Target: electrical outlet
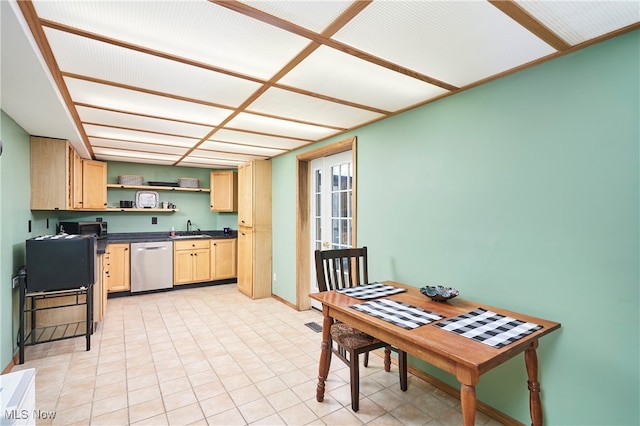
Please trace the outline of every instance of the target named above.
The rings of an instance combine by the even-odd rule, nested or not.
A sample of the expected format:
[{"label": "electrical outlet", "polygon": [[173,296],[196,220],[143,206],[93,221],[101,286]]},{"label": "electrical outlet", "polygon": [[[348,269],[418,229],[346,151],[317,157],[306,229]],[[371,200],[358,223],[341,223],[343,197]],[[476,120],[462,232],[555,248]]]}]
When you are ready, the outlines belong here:
[{"label": "electrical outlet", "polygon": [[275,272],[273,274],[273,281],[275,282],[277,280],[277,276]]},{"label": "electrical outlet", "polygon": [[152,217],[151,220],[151,224],[153,225],[157,224],[157,217]]},{"label": "electrical outlet", "polygon": [[96,217],[96,222],[103,222],[103,218],[101,217]]},{"label": "electrical outlet", "polygon": [[16,276],[12,278],[12,288],[17,288],[19,285],[19,278],[20,277]]}]

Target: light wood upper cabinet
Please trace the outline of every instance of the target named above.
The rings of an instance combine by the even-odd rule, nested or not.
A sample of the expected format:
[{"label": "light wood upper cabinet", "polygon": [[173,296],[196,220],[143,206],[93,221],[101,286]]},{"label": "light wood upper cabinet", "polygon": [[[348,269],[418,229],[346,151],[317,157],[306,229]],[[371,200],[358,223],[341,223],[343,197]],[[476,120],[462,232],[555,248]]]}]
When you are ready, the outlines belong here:
[{"label": "light wood upper cabinet", "polygon": [[234,278],[237,276],[237,239],[215,239],[211,241],[211,280],[216,280]]},{"label": "light wood upper cabinet", "polygon": [[271,208],[271,199],[272,195],[271,184],[272,175],[270,161],[264,160],[255,160],[239,166],[238,171],[238,226],[262,228],[271,228],[272,215]]},{"label": "light wood upper cabinet", "polygon": [[129,243],[112,243],[107,245],[107,250],[105,254],[104,263],[105,273],[107,284],[107,292],[130,291],[130,256]]},{"label": "light wood upper cabinet", "polygon": [[211,211],[226,212],[234,212],[238,210],[237,186],[238,182],[238,174],[232,171],[212,171],[210,174],[210,207]]},{"label": "light wood upper cabinet", "polygon": [[70,152],[71,181],[72,195],[72,209],[83,209],[83,160],[75,150],[71,149]]},{"label": "light wood upper cabinet", "polygon": [[71,191],[70,160],[73,150],[70,144],[66,140],[36,137],[31,137],[30,151],[31,210],[67,210],[72,208]]},{"label": "light wood upper cabinet", "polygon": [[38,137],[31,137],[31,160],[30,167],[31,189],[31,210],[42,210],[105,209],[107,200],[106,190],[107,164],[103,162],[82,159],[66,140]]},{"label": "light wood upper cabinet", "polygon": [[104,209],[107,205],[107,164],[104,162],[83,159],[82,162],[82,209]]},{"label": "light wood upper cabinet", "polygon": [[238,225],[240,226],[253,227],[253,194],[254,188],[253,183],[253,163],[249,162],[239,166],[238,169]]},{"label": "light wood upper cabinet", "polygon": [[184,240],[182,241],[174,241],[174,285],[209,281],[211,274],[211,253],[210,240]]}]

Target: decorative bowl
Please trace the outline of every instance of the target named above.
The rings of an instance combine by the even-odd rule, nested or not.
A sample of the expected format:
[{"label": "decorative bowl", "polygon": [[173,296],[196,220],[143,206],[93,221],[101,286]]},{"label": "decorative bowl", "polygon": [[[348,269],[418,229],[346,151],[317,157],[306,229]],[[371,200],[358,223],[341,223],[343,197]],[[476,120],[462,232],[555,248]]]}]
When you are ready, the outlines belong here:
[{"label": "decorative bowl", "polygon": [[444,302],[455,297],[459,295],[459,291],[454,288],[441,286],[426,286],[421,288],[420,292],[431,299],[436,302]]}]

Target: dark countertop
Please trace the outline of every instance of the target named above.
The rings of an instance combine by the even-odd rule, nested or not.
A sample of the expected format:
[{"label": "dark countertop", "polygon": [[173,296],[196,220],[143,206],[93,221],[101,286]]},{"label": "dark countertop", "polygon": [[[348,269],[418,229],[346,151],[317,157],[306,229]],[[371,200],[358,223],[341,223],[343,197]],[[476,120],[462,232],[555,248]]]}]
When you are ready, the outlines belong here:
[{"label": "dark countertop", "polygon": [[[109,233],[106,239],[99,239],[97,245],[97,254],[104,254],[108,243],[131,243],[148,242],[177,241],[184,240],[187,238],[174,239],[166,232],[144,232],[122,233]],[[193,231],[188,233],[183,231],[176,231],[175,236],[202,235],[207,235],[208,237],[201,237],[193,238],[198,240],[205,239],[228,239],[237,238],[237,230],[232,230],[228,236],[221,230]]]}]

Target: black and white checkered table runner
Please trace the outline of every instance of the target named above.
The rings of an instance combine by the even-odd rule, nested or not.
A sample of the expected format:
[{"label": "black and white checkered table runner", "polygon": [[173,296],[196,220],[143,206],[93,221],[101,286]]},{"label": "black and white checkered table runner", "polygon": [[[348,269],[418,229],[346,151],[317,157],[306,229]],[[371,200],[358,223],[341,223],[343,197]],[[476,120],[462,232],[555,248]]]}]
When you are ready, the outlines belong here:
[{"label": "black and white checkered table runner", "polygon": [[444,318],[443,316],[405,303],[387,299],[380,299],[349,306],[352,308],[407,329],[413,329],[432,322]]},{"label": "black and white checkered table runner", "polygon": [[377,282],[373,283],[336,290],[337,292],[359,299],[374,299],[380,297],[401,293],[406,291],[406,289],[394,287]]},{"label": "black and white checkered table runner", "polygon": [[496,348],[500,348],[513,342],[542,328],[542,326],[537,324],[526,322],[502,315],[482,308],[479,308],[471,312],[441,322],[434,325],[444,329],[478,341],[485,344]]}]

